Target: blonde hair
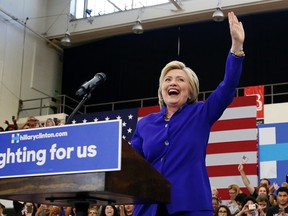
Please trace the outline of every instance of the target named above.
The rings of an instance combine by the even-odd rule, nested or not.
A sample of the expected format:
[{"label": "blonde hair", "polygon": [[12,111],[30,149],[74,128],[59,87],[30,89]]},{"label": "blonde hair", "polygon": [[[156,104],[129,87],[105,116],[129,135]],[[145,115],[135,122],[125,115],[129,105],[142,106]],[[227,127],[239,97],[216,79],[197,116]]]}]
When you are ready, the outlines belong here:
[{"label": "blonde hair", "polygon": [[228,186],[228,190],[234,190],[236,193],[236,195],[240,194],[243,192],[241,191],[239,186],[235,184],[232,184]]},{"label": "blonde hair", "polygon": [[211,187],[212,196],[214,191],[215,193],[215,195],[218,196],[218,191],[216,187],[212,186]]},{"label": "blonde hair", "polygon": [[48,121],[51,121],[53,127],[54,125],[55,127],[55,123],[53,119],[51,118],[47,118],[45,122],[45,126],[47,126]]},{"label": "blonde hair", "polygon": [[162,85],[164,81],[164,78],[168,72],[174,69],[179,69],[183,71],[187,74],[189,81],[190,90],[189,93],[189,97],[187,101],[189,103],[193,103],[197,101],[198,100],[199,90],[199,82],[198,78],[196,74],[193,70],[188,67],[183,63],[179,61],[171,61],[162,69],[161,74],[159,80],[158,96],[159,104],[161,108],[165,105],[162,94],[161,89]]}]

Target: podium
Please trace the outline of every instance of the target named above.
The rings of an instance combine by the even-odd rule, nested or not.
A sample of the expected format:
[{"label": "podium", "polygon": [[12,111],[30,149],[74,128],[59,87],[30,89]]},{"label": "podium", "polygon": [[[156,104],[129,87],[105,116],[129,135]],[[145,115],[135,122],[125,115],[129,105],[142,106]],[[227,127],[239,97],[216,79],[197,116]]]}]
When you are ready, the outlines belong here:
[{"label": "podium", "polygon": [[62,206],[74,206],[77,208],[87,208],[89,204],[106,205],[106,204],[153,203],[168,203],[170,200],[170,183],[159,173],[141,156],[124,140],[122,140],[121,171],[100,172],[90,173],[70,174],[43,176],[37,176],[13,178],[0,179],[0,198],[4,199]]}]

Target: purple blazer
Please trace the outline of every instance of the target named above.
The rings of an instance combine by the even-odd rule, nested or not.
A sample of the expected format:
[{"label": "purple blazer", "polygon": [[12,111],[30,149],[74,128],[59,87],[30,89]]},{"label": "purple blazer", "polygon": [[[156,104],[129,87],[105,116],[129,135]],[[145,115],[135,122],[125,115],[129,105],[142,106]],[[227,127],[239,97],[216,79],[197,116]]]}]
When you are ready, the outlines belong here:
[{"label": "purple blazer", "polygon": [[[171,202],[166,205],[169,215],[181,211],[213,211],[211,190],[205,162],[206,156],[206,151],[211,127],[215,121],[219,119],[224,111],[234,98],[236,89],[242,72],[242,64],[244,57],[236,57],[229,53],[227,59],[224,79],[213,93],[209,96],[205,102],[198,102],[191,104],[186,104],[177,111],[167,123],[163,118],[166,113],[166,108],[164,105],[160,112],[154,113],[144,117],[138,123],[134,134],[131,141],[133,148],[140,154],[160,173],[171,183]],[[157,210],[157,204],[140,204],[135,206],[134,215],[155,215]]]}]

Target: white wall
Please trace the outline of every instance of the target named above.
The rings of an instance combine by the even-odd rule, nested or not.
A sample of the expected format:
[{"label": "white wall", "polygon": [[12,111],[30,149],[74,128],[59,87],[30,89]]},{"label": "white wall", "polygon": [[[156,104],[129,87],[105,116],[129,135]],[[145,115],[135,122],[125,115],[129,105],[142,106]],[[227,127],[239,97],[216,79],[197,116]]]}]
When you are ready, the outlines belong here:
[{"label": "white wall", "polygon": [[[39,37],[47,28],[45,19],[35,19],[38,17],[45,17],[47,13],[47,2],[50,0],[1,0],[0,5],[0,83],[0,126],[5,127],[6,125],[2,122],[6,119],[10,121],[12,115],[17,116],[19,100],[23,100],[47,97],[48,96],[53,96],[55,89],[61,94],[62,72],[62,54],[49,46],[43,38]],[[36,34],[14,20],[16,19],[24,24],[27,16],[28,17],[27,26],[39,34]],[[22,114],[27,116],[31,114],[27,112]],[[14,19],[9,16],[13,15]]]},{"label": "white wall", "polygon": [[288,102],[286,103],[270,104],[264,105],[264,122],[265,124],[274,123],[279,123],[288,122]]}]

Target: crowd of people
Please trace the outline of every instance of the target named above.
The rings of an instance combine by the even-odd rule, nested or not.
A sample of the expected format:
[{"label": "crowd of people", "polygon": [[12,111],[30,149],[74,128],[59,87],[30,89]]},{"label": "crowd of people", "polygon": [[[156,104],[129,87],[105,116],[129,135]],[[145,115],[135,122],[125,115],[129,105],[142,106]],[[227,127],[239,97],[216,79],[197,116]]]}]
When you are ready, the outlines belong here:
[{"label": "crowd of people", "polygon": [[[260,185],[257,187],[253,187],[249,184],[248,190],[248,194],[241,191],[240,187],[236,184],[232,184],[227,187],[227,192],[231,198],[228,202],[222,201],[218,194],[217,188],[212,187],[212,204],[214,211],[214,216],[288,216],[288,182],[283,182],[279,188],[275,188],[275,184],[271,185],[269,179],[264,178],[260,180]],[[17,201],[13,201],[15,216],[76,216],[76,208],[32,203],[29,202],[21,203]],[[134,204],[120,205],[107,204],[109,205],[91,205],[88,209],[87,216],[133,216]],[[0,203],[0,216],[5,216],[5,206]],[[243,165],[239,165],[241,174],[242,178],[244,170]],[[243,179],[247,178],[249,183],[249,180],[245,175]]]},{"label": "crowd of people", "polygon": [[6,123],[6,128],[0,127],[0,132],[6,131],[10,131],[24,129],[34,128],[43,127],[47,127],[63,125],[63,124],[60,119],[56,118],[47,118],[46,121],[41,123],[35,116],[29,116],[26,120],[24,124],[18,125],[17,120],[15,117],[16,116],[12,116],[12,123],[11,123],[7,120],[4,121],[5,125]]},{"label": "crowd of people", "polygon": [[242,180],[248,191],[248,193],[242,192],[239,186],[235,184],[232,184],[227,187],[230,199],[228,202],[221,201],[221,200],[218,196],[217,188],[212,187],[212,203],[214,211],[215,216],[288,216],[288,182],[283,182],[279,188],[276,184],[271,185],[269,179],[265,178],[261,179],[258,187],[252,186],[247,176],[245,174],[244,167],[241,163],[238,167]]},{"label": "crowd of people", "polygon": [[[21,203],[17,201],[13,201],[14,212],[10,215],[17,216],[76,216],[77,212],[75,207],[66,207],[50,205],[43,204],[39,204],[27,202]],[[90,205],[87,211],[87,216],[133,216],[134,206],[133,204],[121,205],[114,205],[110,204],[108,205]],[[5,206],[0,203],[0,216],[5,216]]]}]

